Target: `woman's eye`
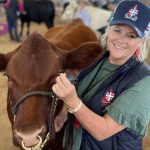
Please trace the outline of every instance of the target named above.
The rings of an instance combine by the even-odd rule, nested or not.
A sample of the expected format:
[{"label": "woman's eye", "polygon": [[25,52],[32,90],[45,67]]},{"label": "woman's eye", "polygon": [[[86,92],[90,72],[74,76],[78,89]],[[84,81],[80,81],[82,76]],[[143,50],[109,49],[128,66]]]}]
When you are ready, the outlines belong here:
[{"label": "woman's eye", "polygon": [[139,37],[135,34],[129,34],[128,37],[130,38],[134,38],[132,39],[137,38]]},{"label": "woman's eye", "polygon": [[118,29],[114,29],[115,32],[120,32],[120,30]]}]

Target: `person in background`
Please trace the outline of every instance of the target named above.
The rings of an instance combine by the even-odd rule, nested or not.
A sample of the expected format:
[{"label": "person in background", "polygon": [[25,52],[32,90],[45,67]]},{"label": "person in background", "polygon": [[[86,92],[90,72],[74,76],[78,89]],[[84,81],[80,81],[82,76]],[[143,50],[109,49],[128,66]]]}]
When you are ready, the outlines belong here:
[{"label": "person in background", "polygon": [[[114,2],[115,0],[90,0],[90,1],[93,5],[107,10],[111,10],[111,11],[114,10],[115,7],[116,7],[116,4],[114,5]],[[113,6],[113,9],[111,8]],[[118,0],[119,1],[119,0]],[[109,5],[110,5],[110,6]],[[115,7],[114,6],[115,6]]]},{"label": "person in background", "polygon": [[[67,111],[73,114],[78,122],[78,126],[74,128],[74,134],[72,150],[136,150],[142,150],[142,139],[147,134],[148,124],[150,117],[150,67],[143,61],[143,54],[150,26],[150,14],[150,8],[139,1],[135,0],[126,0],[120,2],[117,6],[115,11],[110,21],[106,32],[102,37],[102,43],[105,50],[104,55],[92,65],[81,72],[78,77],[78,83],[77,90],[75,87],[67,78],[65,73],[61,73],[56,79],[56,83],[52,87],[53,91],[64,103],[66,108],[61,113],[61,118],[66,118]],[[57,119],[58,115],[55,120],[55,127],[56,131],[61,129],[60,123]]]},{"label": "person in background", "polygon": [[24,3],[23,0],[18,0],[18,9],[21,14],[26,15],[27,14],[24,7]]},{"label": "person in background", "polygon": [[91,22],[91,18],[92,19],[88,12],[86,8],[87,5],[91,5],[90,4],[88,0],[79,0],[78,4],[79,2],[79,6],[78,9],[74,15],[74,18],[81,18],[83,21],[85,25],[89,26]]},{"label": "person in background", "polygon": [[24,8],[23,0],[6,0],[6,4],[5,2],[4,6],[6,10],[6,16],[8,24],[8,29],[10,37],[10,39],[15,41],[20,42],[20,39],[18,34],[17,21],[18,16],[17,13],[19,9],[19,13],[23,14],[24,16],[26,13],[26,12]]},{"label": "person in background", "polygon": [[[89,1],[91,2],[93,6],[99,7],[100,3],[101,0],[91,0]],[[102,0],[103,1],[105,0]]]},{"label": "person in background", "polygon": [[[16,1],[16,2],[18,2],[18,8],[17,11],[18,9],[21,14],[26,14],[25,7],[24,9],[24,4],[23,0],[20,0]],[[13,0],[6,0],[5,4],[4,5],[7,10],[10,6],[11,4],[11,2]],[[15,0],[14,1],[15,3],[15,1]]]}]

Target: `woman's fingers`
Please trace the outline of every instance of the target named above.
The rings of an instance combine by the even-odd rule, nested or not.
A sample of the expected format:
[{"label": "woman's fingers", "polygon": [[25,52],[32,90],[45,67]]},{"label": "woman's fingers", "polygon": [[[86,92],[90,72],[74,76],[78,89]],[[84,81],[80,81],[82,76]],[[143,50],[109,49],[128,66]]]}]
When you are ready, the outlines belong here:
[{"label": "woman's fingers", "polygon": [[62,73],[58,76],[57,75],[56,82],[57,87],[56,85],[57,90],[61,91],[59,90],[64,91],[65,91],[72,87],[73,86],[69,80],[67,79],[66,74]]},{"label": "woman's fingers", "polygon": [[66,103],[75,97],[76,97],[76,93],[74,85],[72,84],[71,83],[67,78],[65,74],[59,74],[61,75],[57,77],[56,80],[56,85],[55,83],[52,87],[53,92],[62,100]]},{"label": "woman's fingers", "polygon": [[69,87],[68,86],[68,85],[64,83],[63,79],[59,76],[56,78],[56,84],[62,89]]},{"label": "woman's fingers", "polygon": [[57,81],[56,84],[53,85],[52,88],[53,91],[58,97],[63,98],[67,95],[66,94],[69,90],[62,82],[60,78],[58,77],[56,81]]},{"label": "woman's fingers", "polygon": [[61,73],[60,76],[60,78],[62,82],[64,85],[64,86],[68,87],[72,85],[71,83],[66,76],[66,74],[65,73]]},{"label": "woman's fingers", "polygon": [[58,88],[60,87],[56,84],[55,83],[52,87],[53,92],[59,97],[63,97],[61,96],[62,94],[61,88]]}]

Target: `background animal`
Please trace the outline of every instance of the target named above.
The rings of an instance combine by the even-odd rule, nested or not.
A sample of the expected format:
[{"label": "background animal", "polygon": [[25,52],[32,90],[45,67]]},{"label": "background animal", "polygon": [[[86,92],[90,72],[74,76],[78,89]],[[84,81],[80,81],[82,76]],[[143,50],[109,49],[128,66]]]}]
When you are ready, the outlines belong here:
[{"label": "background animal", "polygon": [[46,24],[47,28],[50,28],[54,26],[55,12],[55,7],[53,2],[49,0],[24,0],[24,3],[25,11],[28,13],[24,15],[25,14],[20,14],[21,24],[21,30],[20,35],[22,35],[24,26],[24,23],[27,23],[27,27],[28,27],[27,31],[27,35],[29,35],[30,31],[29,30],[30,26],[30,22],[33,21],[39,23],[44,22]]},{"label": "background animal", "polygon": [[[11,52],[6,54],[0,54],[0,70],[5,72],[5,73],[8,78],[8,85],[7,108],[8,114],[12,127],[13,139],[13,143],[17,146],[22,147],[23,144],[25,148],[26,147],[39,147],[44,146],[44,150],[52,149],[53,150],[61,150],[63,131],[64,127],[54,138],[53,133],[55,132],[53,126],[53,118],[50,117],[53,112],[52,106],[51,87],[55,81],[55,79],[59,72],[63,70],[65,71],[70,70],[79,70],[84,68],[91,64],[96,58],[101,56],[102,52],[102,48],[98,42],[96,36],[91,29],[87,27],[79,20],[78,20],[71,23],[54,28],[50,29],[48,33],[43,38],[40,34],[36,33],[31,34],[18,48]],[[61,109],[62,105],[61,101],[59,101],[57,106],[56,113],[54,111],[54,117],[58,114]],[[50,133],[50,138],[45,145],[44,141],[48,133]]]}]

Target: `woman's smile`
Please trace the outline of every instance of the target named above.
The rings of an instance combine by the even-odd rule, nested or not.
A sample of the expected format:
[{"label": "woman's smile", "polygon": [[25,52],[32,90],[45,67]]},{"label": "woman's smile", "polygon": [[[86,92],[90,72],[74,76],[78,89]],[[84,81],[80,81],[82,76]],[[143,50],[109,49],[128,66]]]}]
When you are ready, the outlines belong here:
[{"label": "woman's smile", "polygon": [[114,43],[114,47],[117,49],[121,50],[125,50],[125,48],[124,47],[119,45],[119,44]]}]

